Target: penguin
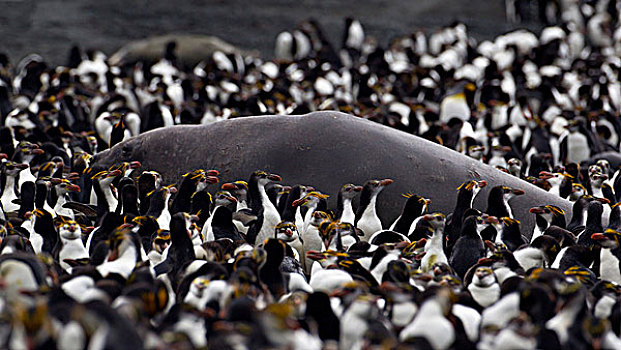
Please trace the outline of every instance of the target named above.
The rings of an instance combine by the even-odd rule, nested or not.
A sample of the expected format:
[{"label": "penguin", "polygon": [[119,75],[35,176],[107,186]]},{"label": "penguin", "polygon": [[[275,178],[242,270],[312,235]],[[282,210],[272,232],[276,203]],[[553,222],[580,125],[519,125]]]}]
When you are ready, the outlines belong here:
[{"label": "penguin", "polygon": [[[242,210],[248,208],[248,202],[247,198],[248,192],[248,182],[241,180],[230,183],[226,183],[222,184],[221,189],[228,191],[234,195],[237,199],[237,206],[236,211]],[[240,233],[245,234],[247,233],[248,228],[241,223],[237,220],[234,220],[235,225]]]},{"label": "penguin", "polygon": [[303,226],[301,230],[301,235],[305,235],[311,224],[310,224],[313,219],[313,213],[318,210],[321,211],[327,211],[327,201],[328,195],[323,194],[317,191],[311,191],[301,198],[291,202],[291,206],[296,207],[304,206],[308,209],[304,217]]},{"label": "penguin", "polygon": [[183,212],[190,213],[192,209],[191,204],[191,199],[194,193],[204,191],[208,184],[214,184],[218,182],[218,178],[219,172],[215,170],[211,170],[205,171],[201,169],[198,169],[183,175],[176,195],[171,205],[171,214],[173,215],[179,212]]},{"label": "penguin", "polygon": [[164,230],[158,230],[155,234],[155,236],[152,240],[151,246],[151,250],[148,252],[147,257],[150,262],[152,266],[156,266],[161,263],[165,259],[164,252],[170,245],[170,231]]},{"label": "penguin", "polygon": [[107,240],[112,232],[118,227],[123,224],[123,219],[117,214],[113,212],[107,212],[102,218],[97,221],[97,227],[89,232],[85,245],[91,257],[98,248],[98,246]]},{"label": "penguin", "polygon": [[[213,213],[210,216],[205,222],[202,229],[201,234],[205,239],[205,241],[212,241],[216,239],[214,235],[212,224],[213,222],[215,211],[222,207],[224,207],[230,211],[229,206],[237,206],[237,199],[230,194],[229,192],[225,191],[220,191],[215,194],[215,197]],[[232,212],[231,217],[232,219]]]},{"label": "penguin", "polygon": [[440,122],[447,123],[453,118],[457,118],[466,121],[470,119],[471,113],[470,105],[468,101],[476,89],[476,87],[472,82],[463,81],[458,83],[455,87],[447,92],[440,104]]},{"label": "penguin", "polygon": [[449,348],[455,340],[456,336],[456,332],[454,327],[447,317],[449,315],[451,304],[449,297],[450,291],[446,288],[442,288],[434,292],[427,300],[423,301],[415,317],[399,334],[399,340],[404,341],[417,337],[424,337],[434,349],[442,349]]},{"label": "penguin", "polygon": [[367,241],[372,234],[382,229],[382,223],[376,212],[376,205],[377,197],[382,190],[394,182],[392,179],[386,179],[382,180],[370,180],[366,182],[361,193],[360,204],[357,210],[356,215],[355,226],[364,233],[362,240]]},{"label": "penguin", "polygon": [[494,216],[499,218],[504,217],[514,218],[513,211],[510,205],[509,206],[509,201],[513,198],[524,194],[525,192],[520,189],[513,189],[506,186],[499,185],[494,187],[489,191],[488,198],[488,204],[486,212],[489,215]]},{"label": "penguin", "polygon": [[312,214],[312,218],[308,226],[300,238],[303,243],[304,251],[301,258],[305,260],[304,266],[306,274],[310,275],[313,261],[305,255],[310,251],[324,251],[329,243],[325,241],[318,227],[324,222],[330,222],[330,216],[325,212],[316,210]]},{"label": "penguin", "polygon": [[564,217],[565,213],[562,209],[552,205],[547,205],[545,206],[540,206],[531,208],[530,213],[536,214],[536,224],[533,230],[531,237],[531,243],[537,238],[542,235],[545,230],[551,225],[555,225],[562,228],[566,228],[566,222]]},{"label": "penguin", "polygon": [[71,273],[72,267],[67,261],[77,261],[89,259],[89,255],[82,240],[82,231],[79,225],[74,220],[64,220],[62,218],[58,228],[59,238],[60,238],[57,256],[60,266],[69,273]]},{"label": "penguin", "polygon": [[7,213],[17,212],[19,210],[20,206],[14,202],[18,197],[16,189],[17,187],[17,180],[20,172],[29,166],[26,164],[10,162],[10,161],[3,164],[4,175],[5,181],[4,186],[0,200],[1,205],[4,212]]},{"label": "penguin", "polygon": [[293,249],[294,258],[301,262],[302,269],[305,269],[305,259],[301,259],[304,253],[304,243],[301,239],[300,235],[297,228],[295,224],[289,221],[282,221],[276,225],[275,229],[274,238],[279,240],[285,243]]},{"label": "penguin", "polygon": [[401,214],[393,223],[390,227],[390,230],[406,235],[409,235],[413,229],[412,228],[415,224],[415,220],[421,217],[425,214],[428,207],[431,202],[431,200],[419,196],[408,193],[401,195],[405,198],[407,198],[404,208]]},{"label": "penguin", "polygon": [[542,268],[549,267],[554,261],[560,250],[560,246],[557,240],[550,236],[542,235],[531,242],[530,246],[523,246],[513,252],[514,257],[525,272],[533,268]]},{"label": "penguin", "polygon": [[449,259],[449,264],[454,269],[458,276],[463,278],[470,267],[477,263],[480,258],[484,257],[485,251],[484,245],[480,233],[485,226],[483,219],[478,216],[469,216],[464,221],[460,235],[460,237],[455,244]]},{"label": "penguin", "polygon": [[242,241],[244,240],[243,236],[240,233],[234,223],[233,218],[233,214],[229,208],[221,206],[216,209],[211,217],[212,234],[215,240],[223,239],[223,238],[232,240],[233,242]]},{"label": "penguin", "polygon": [[501,293],[501,289],[493,270],[491,268],[479,266],[475,271],[471,282],[467,287],[467,289],[476,303],[482,307],[486,308],[497,301],[500,297]]},{"label": "penguin", "polygon": [[621,234],[617,231],[612,229],[608,229],[601,233],[593,233],[590,238],[600,246],[601,246],[599,266],[599,277],[603,280],[610,281],[618,284],[621,283],[621,253],[619,241]]},{"label": "penguin", "polygon": [[109,252],[103,263],[97,266],[96,269],[104,278],[112,274],[116,274],[127,280],[136,266],[141,260],[141,252],[140,242],[138,238],[134,236],[129,225],[122,225],[111,233],[109,241]]},{"label": "penguin", "polygon": [[96,204],[97,206],[98,217],[102,217],[104,213],[111,211],[116,211],[118,201],[113,192],[111,186],[116,177],[122,174],[122,173],[119,169],[110,171],[106,170],[94,174],[91,178],[93,181],[93,190],[91,198],[91,204]]},{"label": "penguin", "polygon": [[65,208],[64,205],[68,200],[68,194],[72,192],[79,192],[81,191],[80,187],[76,185],[65,179],[59,179],[59,183],[55,185],[57,195],[58,197],[54,209],[57,215],[66,217],[70,219],[74,219],[75,217],[73,210]]},{"label": "penguin", "polygon": [[423,215],[423,220],[429,223],[433,232],[432,233],[430,238],[426,242],[424,250],[425,254],[421,261],[421,268],[423,272],[429,272],[435,264],[440,263],[448,264],[448,259],[444,251],[443,243],[444,237],[445,216],[440,213],[436,213],[432,214]]},{"label": "penguin", "polygon": [[51,254],[59,241],[58,233],[54,224],[52,215],[47,211],[43,209],[36,209],[33,213],[36,218],[33,228],[35,233],[32,237],[38,250],[41,252],[45,252]]},{"label": "penguin", "polygon": [[503,228],[501,232],[497,237],[497,242],[499,241],[506,245],[508,250],[512,252],[514,251],[523,245],[528,243],[525,237],[521,234],[520,227],[520,222],[511,218],[507,217],[502,217],[501,220],[503,224]]},{"label": "penguin", "polygon": [[340,328],[341,332],[340,336],[339,345],[347,349],[362,348],[363,337],[369,326],[369,321],[376,318],[379,314],[379,311],[372,298],[367,295],[363,294],[355,298],[355,299],[343,314],[340,319]]},{"label": "penguin", "polygon": [[484,188],[488,183],[484,180],[478,181],[474,180],[470,180],[461,184],[457,189],[458,193],[455,208],[446,221],[445,232],[446,239],[445,248],[449,252],[459,238],[462,227],[462,223],[464,219],[464,214],[472,205],[476,197],[482,188]]},{"label": "penguin", "polygon": [[279,212],[274,205],[269,199],[266,192],[265,187],[270,181],[281,181],[281,177],[275,174],[270,174],[264,171],[255,171],[251,176],[248,182],[249,208],[252,210],[253,214],[257,216],[257,220],[250,224],[247,235],[248,242],[252,244],[259,243],[268,238],[273,236],[273,229],[281,220]]},{"label": "penguin", "polygon": [[172,216],[170,224],[170,246],[168,247],[166,260],[154,267],[156,276],[166,273],[168,276],[173,288],[176,288],[179,274],[187,263],[194,261],[196,258],[194,246],[190,237],[189,227],[190,225],[190,215],[186,213],[177,213]]},{"label": "penguin", "polygon": [[589,203],[587,209],[587,216],[584,230],[578,234],[578,238],[577,243],[588,248],[592,248],[595,244],[591,238],[592,234],[597,233],[601,233],[605,230],[602,224],[602,215],[604,211],[604,207],[600,201],[594,200]]},{"label": "penguin", "polygon": [[170,229],[171,218],[171,214],[169,210],[169,200],[171,195],[177,192],[176,188],[171,185],[160,188],[150,193],[149,198],[150,202],[149,209],[146,214],[146,216],[150,216],[155,218],[158,224],[160,229]]},{"label": "penguin", "polygon": [[510,158],[507,162],[507,169],[511,175],[516,176],[514,177],[522,178],[523,174],[522,166],[522,162],[520,159],[516,158]]},{"label": "penguin", "polygon": [[314,328],[316,327],[318,335],[323,342],[333,341],[337,342],[339,340],[340,332],[340,325],[339,318],[334,313],[330,304],[330,298],[325,292],[316,291],[308,296],[304,315],[304,319],[309,328]]},{"label": "penguin", "polygon": [[337,207],[335,215],[335,220],[347,223],[354,224],[355,220],[355,213],[353,209],[352,202],[356,195],[358,193],[362,191],[362,186],[358,186],[351,184],[346,184],[341,187],[338,193],[337,200]]},{"label": "penguin", "polygon": [[287,292],[286,287],[287,289],[285,278],[280,270],[280,266],[284,259],[286,250],[284,242],[273,238],[268,238],[264,244],[263,248],[267,254],[265,264],[260,268],[259,275],[261,282],[265,284],[270,292],[274,297],[279,298]]},{"label": "penguin", "polygon": [[139,197],[138,200],[140,204],[139,210],[141,215],[145,215],[149,208],[150,202],[147,198],[147,194],[157,189],[161,188],[162,178],[160,174],[154,171],[143,171],[138,178],[138,182],[137,184]]}]

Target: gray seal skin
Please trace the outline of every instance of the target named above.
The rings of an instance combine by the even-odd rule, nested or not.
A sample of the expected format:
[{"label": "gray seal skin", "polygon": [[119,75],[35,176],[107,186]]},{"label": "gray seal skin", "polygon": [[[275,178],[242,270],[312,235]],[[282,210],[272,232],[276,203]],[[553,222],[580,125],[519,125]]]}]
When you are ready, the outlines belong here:
[{"label": "gray seal skin", "polygon": [[144,169],[155,170],[161,173],[166,183],[177,182],[183,173],[199,168],[220,170],[222,181],[247,179],[254,170],[261,169],[281,175],[285,184],[309,184],[330,195],[330,205],[335,208],[338,189],[345,183],[363,184],[366,180],[390,178],[396,181],[380,194],[378,200],[378,212],[385,228],[400,214],[405,201],[401,193],[411,192],[432,199],[430,210],[451,213],[455,206],[458,186],[468,179],[486,180],[489,184],[480,193],[473,207],[483,210],[487,208],[487,192],[492,186],[503,185],[523,189],[526,194],[512,200],[515,217],[521,221],[523,234],[530,236],[534,223],[534,214],[528,213],[532,206],[552,204],[565,209],[567,222],[571,214],[571,203],[528,183],[454,151],[410,134],[357,117],[337,112],[316,112],[300,116],[267,116],[236,118],[208,125],[178,126],[157,129],[120,143],[96,156],[95,168],[108,167],[118,162],[136,160],[141,162]]}]

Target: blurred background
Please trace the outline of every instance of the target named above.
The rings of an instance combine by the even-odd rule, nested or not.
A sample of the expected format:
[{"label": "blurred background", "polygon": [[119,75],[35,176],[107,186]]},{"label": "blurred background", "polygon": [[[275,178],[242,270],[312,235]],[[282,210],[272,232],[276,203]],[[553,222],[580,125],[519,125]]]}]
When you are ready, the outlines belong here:
[{"label": "blurred background", "polygon": [[[338,0],[301,0],[297,1],[271,0],[250,1],[246,0],[189,1],[145,0],[0,0],[0,53],[5,53],[14,64],[29,53],[38,53],[51,64],[66,64],[71,46],[77,45],[82,49],[96,48],[110,55],[128,42],[153,36],[174,33],[206,34],[216,36],[246,51],[253,51],[266,59],[273,56],[275,38],[281,31],[294,29],[300,22],[310,18],[315,18],[333,44],[340,46],[343,35],[345,16],[360,19],[367,35],[375,37],[381,45],[387,45],[391,38],[418,30],[429,32],[456,21],[467,23],[470,34],[479,40],[488,39],[515,28],[527,28],[537,32],[542,26],[539,15],[540,0],[427,0],[405,1],[367,0],[346,1]],[[507,18],[507,3],[510,11]]]}]

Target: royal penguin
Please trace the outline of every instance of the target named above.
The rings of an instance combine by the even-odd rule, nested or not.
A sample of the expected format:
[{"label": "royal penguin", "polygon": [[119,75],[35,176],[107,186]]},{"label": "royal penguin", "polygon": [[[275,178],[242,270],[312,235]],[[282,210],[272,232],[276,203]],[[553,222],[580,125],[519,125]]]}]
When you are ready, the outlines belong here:
[{"label": "royal penguin", "polygon": [[335,215],[335,220],[348,223],[354,224],[355,218],[355,211],[354,213],[352,202],[356,195],[358,193],[362,191],[362,186],[358,186],[351,184],[344,184],[341,188],[338,194],[337,199],[337,209]]},{"label": "royal penguin", "polygon": [[361,193],[360,204],[357,210],[356,215],[355,226],[363,232],[362,240],[367,241],[371,235],[378,231],[382,230],[383,226],[381,221],[376,212],[376,204],[378,196],[384,188],[395,181],[391,179],[386,179],[382,180],[370,180],[366,182]]},{"label": "royal penguin", "polygon": [[265,187],[270,181],[280,181],[281,177],[275,174],[270,174],[264,171],[255,171],[251,176],[248,184],[249,208],[257,218],[249,227],[247,235],[247,239],[251,244],[263,242],[263,240],[273,236],[274,228],[281,220],[280,214],[274,205],[269,199]]}]

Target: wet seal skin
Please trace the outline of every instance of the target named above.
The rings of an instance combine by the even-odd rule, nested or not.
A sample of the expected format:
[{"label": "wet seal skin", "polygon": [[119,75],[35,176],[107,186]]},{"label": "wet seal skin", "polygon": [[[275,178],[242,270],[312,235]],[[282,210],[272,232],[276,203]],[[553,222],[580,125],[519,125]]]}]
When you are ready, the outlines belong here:
[{"label": "wet seal skin", "polygon": [[378,198],[378,212],[386,228],[399,214],[404,204],[402,193],[411,192],[431,199],[430,211],[452,212],[456,202],[457,188],[462,182],[471,179],[487,181],[487,186],[479,193],[474,208],[485,209],[489,189],[500,184],[524,190],[526,194],[512,200],[515,218],[522,222],[522,233],[531,235],[535,215],[528,213],[532,206],[551,204],[564,209],[568,221],[571,214],[571,203],[517,178],[449,149],[413,135],[354,116],[338,112],[316,112],[299,116],[266,116],[237,118],[208,125],[176,126],[153,130],[116,145],[111,149],[97,155],[94,167],[103,168],[122,161],[139,160],[145,170],[155,170],[161,173],[166,183],[176,182],[183,173],[198,168],[219,170],[224,181],[248,178],[252,171],[261,169],[281,175],[284,183],[318,185],[321,192],[331,194],[330,205],[335,208],[338,189],[345,183],[361,184],[370,179],[393,179],[394,183],[386,188]]}]

